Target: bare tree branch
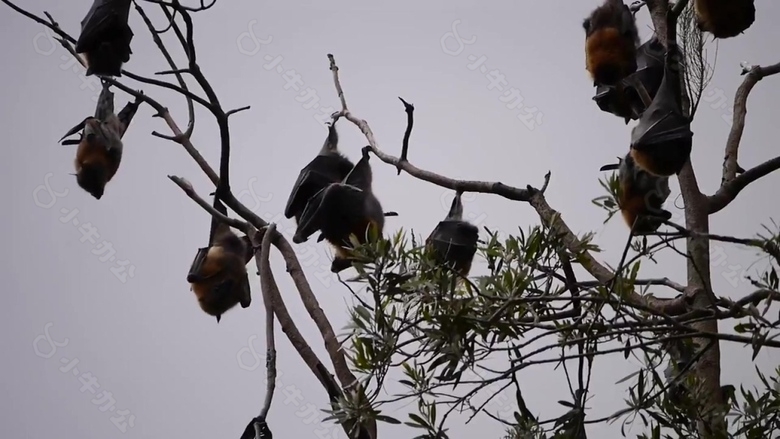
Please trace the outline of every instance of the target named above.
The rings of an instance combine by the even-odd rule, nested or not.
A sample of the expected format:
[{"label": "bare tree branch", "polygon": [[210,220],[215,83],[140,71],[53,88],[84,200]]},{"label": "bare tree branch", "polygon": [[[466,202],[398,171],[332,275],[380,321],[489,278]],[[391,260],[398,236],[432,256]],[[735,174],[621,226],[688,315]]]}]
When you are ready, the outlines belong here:
[{"label": "bare tree branch", "polygon": [[735,95],[733,109],[733,119],[732,128],[729,134],[727,141],[723,166],[722,187],[734,180],[737,173],[738,150],[744,129],[747,110],[747,102],[748,96],[753,87],[764,77],[776,74],[780,71],[780,63],[765,67],[756,66],[743,70],[744,80],[738,89]]},{"label": "bare tree branch", "polygon": [[190,182],[183,178],[176,176],[170,175],[167,177],[180,187],[185,193],[189,197],[214,217],[230,226],[242,231],[248,235],[250,234],[250,230],[254,228],[249,223],[236,219],[228,217],[217,210],[196,193]]},{"label": "bare tree branch", "polygon": [[217,0],[213,0],[210,4],[204,6],[204,1],[200,0],[200,4],[201,6],[197,8],[184,6],[180,5],[179,0],[174,0],[170,3],[159,0],[143,0],[145,1],[158,4],[165,6],[172,7],[191,12],[198,12],[206,10],[214,6]]},{"label": "bare tree branch", "polygon": [[[148,17],[143,9],[134,1],[135,8],[147,26],[152,36],[153,40],[172,69],[177,70],[178,68],[175,62],[160,38],[151,21]],[[187,103],[189,117],[189,121],[184,136],[191,137],[194,130],[195,118],[195,114],[193,100],[185,95]],[[189,92],[187,85],[183,77],[180,73],[176,73],[176,77],[179,84],[182,89]],[[159,135],[158,137],[164,138],[170,140],[177,140],[168,136]],[[169,27],[174,25],[173,17],[171,17]]]},{"label": "bare tree branch", "polygon": [[274,394],[276,377],[276,355],[274,331],[274,296],[280,296],[270,265],[270,249],[272,238],[276,230],[275,224],[270,224],[264,234],[262,239],[260,251],[256,258],[259,258],[258,265],[260,272],[260,276],[261,286],[266,313],[266,352],[267,386],[266,394],[264,402],[258,418],[262,419],[266,419],[272,400]]},{"label": "bare tree branch", "polygon": [[708,197],[708,214],[713,214],[718,212],[730,204],[744,188],[753,182],[779,169],[780,169],[780,155],[763,163],[743,173],[731,180],[723,184],[713,195]]}]

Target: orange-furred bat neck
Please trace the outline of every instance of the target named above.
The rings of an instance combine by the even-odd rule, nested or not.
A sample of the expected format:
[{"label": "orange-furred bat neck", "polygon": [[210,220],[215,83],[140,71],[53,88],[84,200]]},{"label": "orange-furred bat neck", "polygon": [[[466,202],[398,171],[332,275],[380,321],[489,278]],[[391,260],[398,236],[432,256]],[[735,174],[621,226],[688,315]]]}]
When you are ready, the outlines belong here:
[{"label": "orange-furred bat neck", "polygon": [[98,199],[102,197],[106,184],[113,178],[117,171],[121,160],[121,150],[111,149],[106,148],[104,140],[101,136],[90,133],[84,135],[78,147],[75,162],[75,164],[78,185]]},{"label": "orange-furred bat neck", "polygon": [[622,79],[636,71],[636,46],[632,40],[621,35],[619,28],[608,27],[597,30],[586,39],[586,67],[596,83],[607,85],[614,85]]}]

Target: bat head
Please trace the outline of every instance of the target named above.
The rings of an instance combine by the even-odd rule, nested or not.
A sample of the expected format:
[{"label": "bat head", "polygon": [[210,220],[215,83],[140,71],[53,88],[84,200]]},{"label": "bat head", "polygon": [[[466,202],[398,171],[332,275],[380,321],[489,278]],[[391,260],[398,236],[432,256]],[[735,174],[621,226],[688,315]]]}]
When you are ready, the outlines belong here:
[{"label": "bat head", "polygon": [[78,185],[98,200],[102,197],[107,181],[107,168],[100,163],[83,163],[78,170],[76,176]]}]

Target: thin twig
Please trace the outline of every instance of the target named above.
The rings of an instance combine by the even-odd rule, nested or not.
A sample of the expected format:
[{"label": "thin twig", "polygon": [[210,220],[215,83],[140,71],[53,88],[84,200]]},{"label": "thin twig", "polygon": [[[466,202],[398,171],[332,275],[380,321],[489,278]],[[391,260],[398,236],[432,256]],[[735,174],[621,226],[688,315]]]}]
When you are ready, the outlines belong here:
[{"label": "thin twig", "polygon": [[[401,154],[399,162],[406,162],[408,155],[409,139],[412,131],[414,120],[413,112],[415,108],[412,104],[407,103],[403,98],[399,97],[405,108],[405,112],[407,113],[407,127],[404,135]],[[397,166],[397,175],[400,175],[402,168],[399,166]]]}]

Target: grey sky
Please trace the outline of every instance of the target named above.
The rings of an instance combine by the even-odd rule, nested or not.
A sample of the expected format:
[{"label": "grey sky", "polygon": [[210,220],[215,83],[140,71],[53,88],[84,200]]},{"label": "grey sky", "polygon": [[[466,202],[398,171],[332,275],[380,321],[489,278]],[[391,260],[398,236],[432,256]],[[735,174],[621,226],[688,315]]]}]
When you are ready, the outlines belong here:
[{"label": "grey sky", "polygon": [[[179,145],[149,136],[155,130],[168,134],[166,125],[142,105],[124,138],[125,150],[121,167],[99,202],[80,189],[71,175],[76,148],[58,146],[57,139],[92,111],[99,88],[81,88],[83,71],[62,67],[71,57],[42,33],[44,28],[0,5],[3,67],[1,125],[10,154],[2,173],[11,208],[4,229],[12,250],[3,256],[4,276],[11,281],[3,311],[2,437],[147,438],[176,437],[199,438],[238,437],[247,421],[258,413],[264,394],[264,368],[241,368],[236,356],[251,342],[264,362],[263,308],[257,277],[252,270],[254,300],[251,308],[229,310],[219,324],[200,310],[184,278],[197,248],[207,244],[209,217],[165,177],[170,174],[186,177],[204,197],[213,187]],[[327,132],[296,96],[311,87],[323,106],[339,108],[326,53],[335,54],[350,111],[369,122],[383,150],[398,155],[406,121],[399,95],[416,106],[409,159],[419,167],[456,178],[498,180],[515,186],[540,185],[545,171],[553,171],[547,198],[576,232],[597,231],[603,260],[616,266],[628,232],[618,216],[603,226],[604,212],[590,202],[601,194],[599,167],[625,153],[631,125],[598,110],[584,62],[582,20],[599,1],[451,2],[266,2],[230,0],[194,17],[199,62],[225,107],[253,106],[231,118],[233,190],[238,194],[252,185],[257,201],[247,192],[240,199],[291,236],[293,221],[282,218],[285,201],[299,170],[319,149]],[[723,90],[729,109],[703,101],[694,123],[693,163],[703,192],[712,193],[719,183],[732,97],[741,80],[739,62],[778,63],[780,3],[757,0],[758,18],[745,35],[719,43],[716,71],[708,90]],[[306,403],[325,408],[326,395],[282,333],[277,330],[278,368],[283,372],[271,412],[271,428],[280,438],[345,437],[319,435],[317,422],[307,423]],[[386,235],[402,227],[426,235],[446,213],[451,192],[416,180],[373,158],[376,192],[384,207],[401,215],[386,222]],[[780,77],[760,81],[750,97],[748,119],[739,162],[745,169],[776,155],[776,116]],[[780,212],[776,202],[777,175],[757,182],[710,222],[713,233],[750,237]],[[301,246],[306,274],[335,329],[346,324],[350,294],[329,275],[317,277],[330,266],[331,250],[313,240]],[[507,234],[539,223],[532,207],[490,195],[468,196],[464,200],[468,217]],[[537,367],[524,372],[521,385],[533,411],[548,417],[562,412],[555,402],[567,395],[561,372]],[[618,356],[597,360],[591,404],[602,416],[621,406],[625,390],[612,384],[637,366]],[[739,299],[752,288],[738,276],[755,262],[755,252],[723,246],[724,263],[711,269],[717,293]],[[133,54],[125,68],[146,76],[168,68],[137,13],[132,10]],[[314,350],[326,360],[321,338],[298,299],[278,253],[272,251],[272,263],[287,306]],[[75,38],[90,1],[66,2],[34,0],[19,3],[36,13],[47,10]],[[724,345],[723,383],[755,383],[749,347]],[[214,166],[218,158],[218,131],[212,119],[199,108],[193,143]],[[484,415],[452,432],[452,438],[499,437],[504,428]],[[123,434],[110,420],[117,414],[92,402],[104,390],[112,392],[118,410],[129,409],[136,423]],[[643,277],[663,275],[684,283],[683,260],[671,256],[657,264],[643,263]],[[145,85],[146,93],[169,107],[179,126],[186,126],[186,107],[180,97]],[[339,121],[343,149],[354,160],[367,141],[352,124]],[[55,341],[69,340],[47,359],[35,354],[32,344],[50,322],[49,332]],[[263,66],[278,55],[284,70],[295,69],[305,84],[297,91],[285,88],[283,75]],[[474,42],[458,54],[446,54],[440,42],[456,20],[460,38]],[[507,78],[503,90],[489,89],[485,73],[466,67],[484,54],[486,71],[497,70]],[[57,370],[76,357],[79,373],[91,372],[101,386],[91,394],[73,373]],[[65,210],[78,209],[79,226],[90,222],[100,236],[92,244],[66,217]],[[512,111],[499,98],[513,86],[521,92],[524,103]],[[252,55],[251,38],[236,44],[251,22],[257,39],[273,38]],[[135,272],[123,283],[111,270],[119,260],[128,260]],[[416,432],[381,424],[380,437],[409,437]],[[516,116],[534,107],[542,117],[531,130]],[[115,260],[101,263],[97,248],[105,240],[115,248]],[[667,208],[679,218],[678,186],[674,178]],[[763,351],[757,362],[763,367],[779,364],[780,354]],[[301,390],[303,402],[285,404],[287,385]],[[599,437],[614,437],[620,426],[592,427]],[[638,14],[643,42],[650,34],[646,10]],[[38,187],[46,182],[61,195],[54,204]],[[158,9],[146,6],[159,29],[165,24]],[[117,108],[129,97],[115,89]],[[411,406],[388,414],[404,418]],[[184,59],[178,46],[169,44],[177,59]],[[471,274],[483,274],[481,262]]]}]

